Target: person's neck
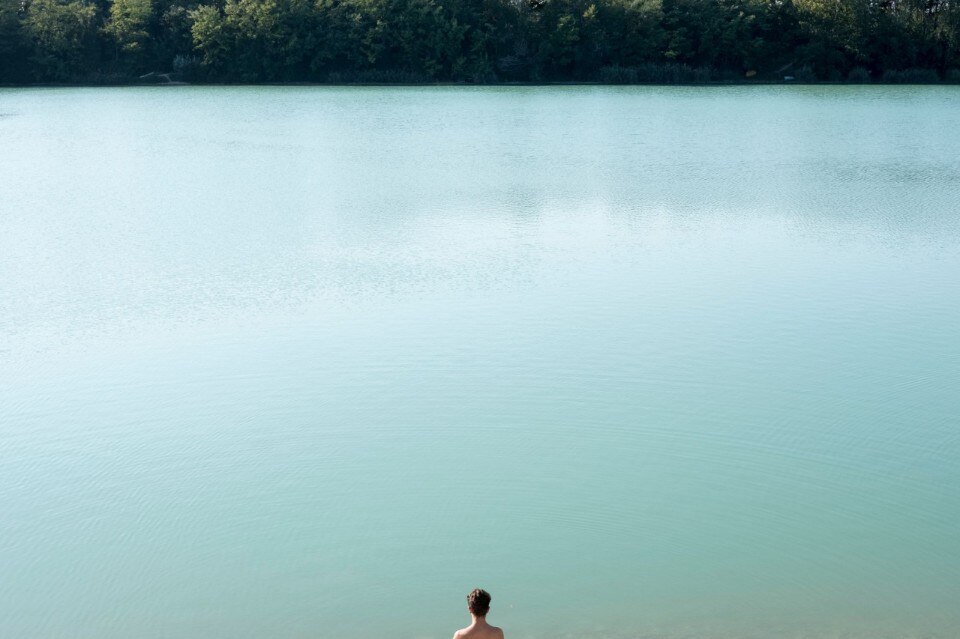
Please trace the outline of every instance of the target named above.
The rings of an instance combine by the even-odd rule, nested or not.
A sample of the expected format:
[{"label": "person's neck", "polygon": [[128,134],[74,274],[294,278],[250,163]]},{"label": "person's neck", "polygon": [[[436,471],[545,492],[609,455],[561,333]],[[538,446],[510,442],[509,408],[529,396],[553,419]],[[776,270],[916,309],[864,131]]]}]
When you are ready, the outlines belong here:
[{"label": "person's neck", "polygon": [[471,626],[482,626],[487,625],[487,623],[484,616],[478,616],[472,613],[471,614],[472,622]]}]

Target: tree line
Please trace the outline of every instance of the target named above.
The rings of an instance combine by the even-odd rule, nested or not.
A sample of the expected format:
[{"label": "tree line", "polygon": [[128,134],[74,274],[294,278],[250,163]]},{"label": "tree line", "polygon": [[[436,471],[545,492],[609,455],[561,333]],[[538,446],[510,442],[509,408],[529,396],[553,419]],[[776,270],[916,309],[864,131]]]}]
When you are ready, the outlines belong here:
[{"label": "tree line", "polygon": [[195,82],[536,82],[575,81],[671,83],[774,80],[868,82],[915,82],[960,81],[960,0],[0,0],[0,83],[122,83],[158,77]]}]

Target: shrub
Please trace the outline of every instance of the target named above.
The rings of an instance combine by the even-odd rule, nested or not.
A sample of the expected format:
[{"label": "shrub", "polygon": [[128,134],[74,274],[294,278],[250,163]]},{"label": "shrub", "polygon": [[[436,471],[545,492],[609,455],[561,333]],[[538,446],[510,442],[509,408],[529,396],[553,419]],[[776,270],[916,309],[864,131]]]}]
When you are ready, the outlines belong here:
[{"label": "shrub", "polygon": [[928,69],[906,69],[904,70],[889,70],[885,71],[882,77],[882,82],[893,84],[927,84],[939,82],[939,76],[935,71]]},{"label": "shrub", "polygon": [[187,81],[195,79],[197,77],[200,65],[200,60],[195,56],[191,56],[179,54],[174,57],[172,64],[173,73],[180,79]]},{"label": "shrub", "polygon": [[849,73],[847,77],[847,82],[861,84],[870,82],[871,78],[869,71],[862,67],[854,67]]},{"label": "shrub", "polygon": [[600,82],[608,84],[634,84],[638,82],[638,77],[636,69],[632,67],[625,67],[618,65],[605,66],[600,69],[598,74],[598,78]]},{"label": "shrub", "polygon": [[715,82],[722,79],[721,73],[711,67],[693,67],[689,65],[680,63],[648,63],[635,66],[623,66],[615,65],[603,67],[599,70],[598,77],[600,82],[612,84],[701,84]]},{"label": "shrub", "polygon": [[817,82],[818,79],[816,74],[809,65],[805,65],[796,70],[793,74],[795,81],[799,83],[810,83]]},{"label": "shrub", "polygon": [[432,82],[434,80],[420,72],[400,69],[368,69],[356,71],[335,71],[328,74],[327,83],[385,84],[420,84]]}]

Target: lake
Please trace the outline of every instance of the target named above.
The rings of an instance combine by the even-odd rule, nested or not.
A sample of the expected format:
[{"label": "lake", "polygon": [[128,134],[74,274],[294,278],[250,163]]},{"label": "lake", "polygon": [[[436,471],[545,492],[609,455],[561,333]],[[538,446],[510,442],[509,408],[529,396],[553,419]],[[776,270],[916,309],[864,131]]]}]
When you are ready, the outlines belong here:
[{"label": "lake", "polygon": [[956,638],[960,613],[960,87],[212,87],[0,90],[0,636],[41,638],[447,638],[467,621],[464,596],[477,585],[493,593],[491,619],[512,638]]}]

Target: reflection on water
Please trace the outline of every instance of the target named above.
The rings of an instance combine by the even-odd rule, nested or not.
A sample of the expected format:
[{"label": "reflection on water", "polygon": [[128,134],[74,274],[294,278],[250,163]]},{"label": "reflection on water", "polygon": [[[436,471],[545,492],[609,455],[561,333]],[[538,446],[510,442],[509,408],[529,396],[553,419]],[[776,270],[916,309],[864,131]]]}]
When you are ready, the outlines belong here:
[{"label": "reflection on water", "polygon": [[479,583],[494,593],[493,616],[516,637],[949,637],[955,634],[960,583],[960,432],[957,427],[960,342],[959,115],[954,88],[565,88],[0,90],[0,142],[0,570],[0,635],[59,637],[300,637],[445,637],[461,621],[464,594]]}]

